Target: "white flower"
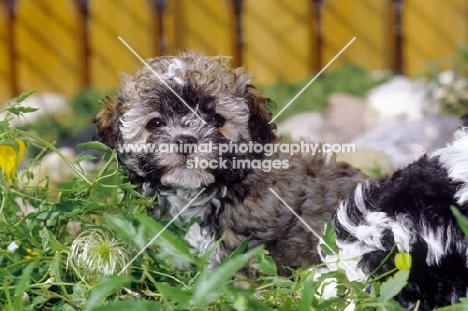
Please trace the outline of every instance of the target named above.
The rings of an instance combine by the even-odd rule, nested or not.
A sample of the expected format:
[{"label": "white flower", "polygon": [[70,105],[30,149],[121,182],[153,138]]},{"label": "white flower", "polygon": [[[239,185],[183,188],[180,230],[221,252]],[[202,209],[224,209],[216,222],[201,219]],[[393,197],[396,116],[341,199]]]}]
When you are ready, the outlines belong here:
[{"label": "white flower", "polygon": [[19,245],[15,242],[17,241],[14,241],[12,242],[8,245],[7,250],[8,252],[12,253],[18,249],[19,247]]},{"label": "white flower", "polygon": [[[90,229],[83,232],[76,238],[72,244],[70,253],[67,262],[72,266],[78,277],[87,282],[96,283],[104,276],[113,275],[119,273],[131,259],[131,255],[126,244],[111,237],[106,233],[100,230],[94,229]],[[123,272],[128,273],[128,269]]]}]

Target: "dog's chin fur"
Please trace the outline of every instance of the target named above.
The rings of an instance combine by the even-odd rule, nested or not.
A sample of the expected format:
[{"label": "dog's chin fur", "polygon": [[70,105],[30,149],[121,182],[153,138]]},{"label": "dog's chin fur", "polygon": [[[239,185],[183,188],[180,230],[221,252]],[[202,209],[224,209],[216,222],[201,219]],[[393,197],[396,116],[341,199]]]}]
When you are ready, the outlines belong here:
[{"label": "dog's chin fur", "polygon": [[210,173],[203,170],[190,169],[183,167],[181,168],[174,168],[162,175],[160,180],[162,185],[168,187],[180,188],[193,189],[198,189],[203,187],[207,187],[215,182],[215,178],[213,174]]},{"label": "dog's chin fur", "polygon": [[[217,149],[211,152],[181,154],[177,152],[149,152],[142,149],[124,153],[119,147],[125,144],[147,144],[160,146],[182,140],[203,144],[255,143],[262,145],[279,142],[275,135],[268,108],[270,100],[259,95],[251,84],[252,77],[240,68],[232,69],[227,66],[228,59],[223,57],[208,57],[193,51],[184,51],[175,56],[150,59],[148,63],[164,82],[145,66],[133,76],[123,75],[118,97],[104,99],[104,109],[95,116],[94,121],[97,125],[97,140],[117,149],[120,162],[129,169],[131,181],[137,185],[139,191],[150,197],[158,196],[158,205],[153,209],[157,218],[167,214],[173,216],[180,212],[203,187],[207,189],[182,213],[182,218],[200,220],[187,232],[186,239],[201,252],[224,235],[224,240],[210,259],[210,263],[214,266],[234,250],[247,238],[251,237],[249,248],[264,243],[282,272],[283,266],[296,267],[311,266],[318,263],[319,257],[316,245],[318,240],[270,190],[271,188],[300,215],[314,229],[320,234],[324,223],[330,219],[340,200],[347,196],[358,183],[366,180],[364,174],[344,163],[336,163],[333,157],[275,154],[268,157],[261,153],[244,153],[235,150],[219,155]],[[234,160],[260,161],[265,160],[288,160],[290,166],[265,172],[261,169],[232,167]],[[206,160],[224,161],[227,167],[215,169],[188,168],[187,163],[195,157]],[[166,85],[170,86],[206,123],[201,122]]]},{"label": "dog's chin fur", "polygon": [[[396,252],[406,252],[412,255],[412,266],[409,277],[408,284],[396,298],[407,310],[414,310],[419,300],[419,310],[428,310],[457,303],[459,299],[468,295],[468,240],[458,225],[450,207],[456,207],[463,215],[468,216],[468,121],[455,134],[454,141],[446,147],[427,155],[405,168],[399,170],[391,177],[384,178],[378,181],[363,183],[342,203],[333,219],[337,234],[337,241],[341,261],[338,265],[344,269],[350,278],[364,280],[376,269],[376,275],[389,271],[395,267],[393,260]],[[322,253],[324,261],[329,263],[336,262],[336,256],[328,256]],[[381,265],[393,247],[397,248],[390,259]],[[330,268],[335,269],[336,264],[330,264]]]}]

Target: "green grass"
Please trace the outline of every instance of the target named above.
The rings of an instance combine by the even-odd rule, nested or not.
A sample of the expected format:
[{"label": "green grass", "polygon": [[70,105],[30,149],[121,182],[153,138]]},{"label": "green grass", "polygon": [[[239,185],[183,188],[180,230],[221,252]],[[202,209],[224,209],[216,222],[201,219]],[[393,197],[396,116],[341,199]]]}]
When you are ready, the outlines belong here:
[{"label": "green grass", "polygon": [[[338,92],[345,92],[357,96],[362,97],[371,89],[377,85],[383,83],[390,77],[390,73],[385,73],[378,75],[373,75],[366,70],[358,66],[347,64],[329,72],[326,71],[315,80],[275,121],[276,124],[295,114],[308,111],[316,111],[323,112],[327,106],[328,98],[331,94]],[[260,87],[261,92],[264,96],[269,97],[276,102],[276,108],[274,111],[273,116],[283,108],[312,79],[310,76],[309,78],[290,84],[279,82],[273,85],[267,85]]]},{"label": "green grass", "polygon": [[[68,103],[71,108],[71,112],[58,112],[55,114],[46,115],[36,122],[24,124],[21,128],[26,131],[33,132],[47,141],[51,142],[63,141],[85,129],[92,127],[91,121],[96,112],[100,110],[100,101],[107,95],[115,94],[117,90],[111,90],[107,92],[101,91],[91,88],[86,88],[69,99]],[[29,149],[29,156],[36,156],[42,149],[33,147]]]}]

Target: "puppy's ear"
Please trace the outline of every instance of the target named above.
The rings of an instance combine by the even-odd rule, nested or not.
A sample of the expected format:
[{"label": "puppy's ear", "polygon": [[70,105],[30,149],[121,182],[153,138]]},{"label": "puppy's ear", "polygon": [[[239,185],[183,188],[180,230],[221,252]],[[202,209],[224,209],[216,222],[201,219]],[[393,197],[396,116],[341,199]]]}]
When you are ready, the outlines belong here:
[{"label": "puppy's ear", "polygon": [[119,128],[119,105],[117,100],[108,96],[101,101],[103,108],[93,119],[93,121],[97,126],[97,132],[94,139],[103,143],[109,146],[109,147],[116,148],[118,138]]},{"label": "puppy's ear", "polygon": [[276,136],[274,132],[276,130],[276,126],[273,123],[269,124],[271,118],[271,114],[267,108],[271,108],[275,103],[268,98],[263,97],[255,93],[255,90],[253,86],[249,85],[248,88],[249,89],[248,96],[248,103],[250,116],[249,117],[248,125],[252,140],[262,144],[269,143],[275,140]]}]

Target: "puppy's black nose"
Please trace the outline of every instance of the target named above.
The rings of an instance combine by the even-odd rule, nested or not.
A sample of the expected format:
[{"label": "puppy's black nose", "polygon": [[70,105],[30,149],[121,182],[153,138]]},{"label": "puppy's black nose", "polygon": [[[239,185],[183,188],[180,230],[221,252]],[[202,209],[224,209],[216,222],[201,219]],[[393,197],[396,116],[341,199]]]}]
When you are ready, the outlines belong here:
[{"label": "puppy's black nose", "polygon": [[194,153],[196,149],[198,141],[196,137],[189,135],[179,135],[175,137],[174,142],[178,147],[177,152],[179,154],[183,155],[187,155],[191,153]]}]

